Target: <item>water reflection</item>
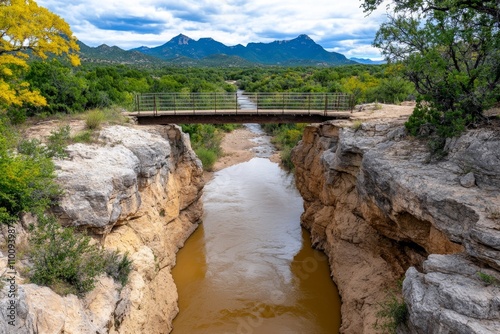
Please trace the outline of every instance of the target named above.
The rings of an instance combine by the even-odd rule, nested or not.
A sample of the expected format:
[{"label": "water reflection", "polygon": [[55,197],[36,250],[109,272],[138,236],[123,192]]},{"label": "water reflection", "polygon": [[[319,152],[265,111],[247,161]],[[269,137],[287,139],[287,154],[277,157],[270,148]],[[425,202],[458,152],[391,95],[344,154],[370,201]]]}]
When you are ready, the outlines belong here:
[{"label": "water reflection", "polygon": [[302,200],[294,187],[291,178],[275,164],[266,159],[256,158],[248,162],[227,168],[215,174],[214,178],[205,188],[204,200],[205,213],[204,222],[188,241],[178,255],[177,265],[173,273],[179,292],[179,302],[180,312],[174,322],[174,334],[195,333],[337,333],[340,323],[340,303],[337,291],[329,276],[328,264],[323,254],[312,249],[308,237],[300,227],[300,215],[302,211]]}]

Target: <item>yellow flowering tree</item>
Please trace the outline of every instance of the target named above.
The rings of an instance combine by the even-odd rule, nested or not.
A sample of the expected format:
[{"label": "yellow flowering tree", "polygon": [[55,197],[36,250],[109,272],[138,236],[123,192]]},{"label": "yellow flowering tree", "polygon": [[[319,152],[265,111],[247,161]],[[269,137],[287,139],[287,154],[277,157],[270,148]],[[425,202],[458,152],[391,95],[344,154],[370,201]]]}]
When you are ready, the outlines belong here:
[{"label": "yellow flowering tree", "polygon": [[80,62],[77,54],[79,48],[69,26],[62,18],[43,7],[38,6],[34,0],[0,0],[0,108],[3,109],[7,106],[29,104],[40,106],[46,105],[46,100],[39,92],[30,90],[29,84],[21,79],[28,68],[27,61],[31,54],[45,60],[50,54],[59,55],[66,54],[73,65],[77,66]]}]

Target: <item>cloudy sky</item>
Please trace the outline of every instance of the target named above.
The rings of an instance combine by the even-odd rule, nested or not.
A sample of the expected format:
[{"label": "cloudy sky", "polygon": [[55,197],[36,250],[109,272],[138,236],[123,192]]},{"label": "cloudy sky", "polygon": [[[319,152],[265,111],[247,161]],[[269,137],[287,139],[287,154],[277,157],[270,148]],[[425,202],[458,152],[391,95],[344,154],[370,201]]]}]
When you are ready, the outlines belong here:
[{"label": "cloudy sky", "polygon": [[246,44],[250,42],[269,42],[294,38],[301,34],[306,34],[329,51],[339,52],[347,56],[380,59],[380,52],[371,46],[375,33],[385,18],[385,7],[367,17],[360,7],[360,0],[211,0],[37,0],[38,4],[48,8],[62,17],[69,23],[76,37],[88,45],[97,46],[102,44],[115,45],[125,49],[129,49],[141,46],[157,46],[163,44],[180,33],[197,40],[202,37],[211,37],[227,45]]}]

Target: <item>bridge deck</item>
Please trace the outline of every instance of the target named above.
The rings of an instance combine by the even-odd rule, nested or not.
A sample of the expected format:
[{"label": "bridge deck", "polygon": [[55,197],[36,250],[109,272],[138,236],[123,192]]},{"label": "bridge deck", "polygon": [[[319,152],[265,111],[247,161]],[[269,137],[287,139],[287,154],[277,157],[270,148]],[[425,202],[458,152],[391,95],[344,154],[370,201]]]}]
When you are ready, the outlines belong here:
[{"label": "bridge deck", "polygon": [[351,112],[341,111],[328,111],[328,112],[317,110],[220,110],[198,110],[194,111],[185,110],[181,111],[136,112],[127,114],[136,118],[139,124],[144,125],[182,123],[219,124],[230,123],[311,123],[316,123],[334,119],[347,119],[351,116]]}]

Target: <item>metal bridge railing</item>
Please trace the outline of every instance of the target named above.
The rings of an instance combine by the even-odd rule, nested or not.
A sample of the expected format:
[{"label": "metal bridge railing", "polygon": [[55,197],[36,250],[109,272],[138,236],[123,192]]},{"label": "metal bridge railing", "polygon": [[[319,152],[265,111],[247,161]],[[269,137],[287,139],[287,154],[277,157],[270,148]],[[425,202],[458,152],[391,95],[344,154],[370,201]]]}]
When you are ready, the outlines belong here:
[{"label": "metal bridge railing", "polygon": [[259,113],[259,111],[264,112],[294,111],[321,112],[326,113],[332,111],[345,111],[352,110],[354,106],[354,100],[352,94],[340,93],[300,93],[290,92],[268,93],[245,93],[157,93],[137,94],[135,97],[135,110],[137,113],[170,114],[202,113],[232,112],[236,113],[245,111]]}]

